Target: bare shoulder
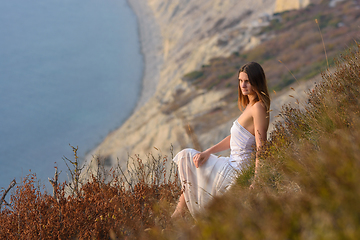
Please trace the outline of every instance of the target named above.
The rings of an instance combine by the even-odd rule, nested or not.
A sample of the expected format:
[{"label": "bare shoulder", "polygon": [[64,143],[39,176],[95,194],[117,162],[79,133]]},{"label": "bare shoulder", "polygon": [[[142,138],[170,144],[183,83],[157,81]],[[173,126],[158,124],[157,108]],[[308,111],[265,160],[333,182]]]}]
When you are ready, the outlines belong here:
[{"label": "bare shoulder", "polygon": [[265,105],[260,101],[256,102],[252,107],[252,110],[253,114],[266,114],[267,112]]},{"label": "bare shoulder", "polygon": [[259,101],[255,103],[252,108],[252,114],[254,122],[254,127],[264,136],[266,136],[266,132],[268,128],[269,124],[269,114],[264,104],[260,101]]}]

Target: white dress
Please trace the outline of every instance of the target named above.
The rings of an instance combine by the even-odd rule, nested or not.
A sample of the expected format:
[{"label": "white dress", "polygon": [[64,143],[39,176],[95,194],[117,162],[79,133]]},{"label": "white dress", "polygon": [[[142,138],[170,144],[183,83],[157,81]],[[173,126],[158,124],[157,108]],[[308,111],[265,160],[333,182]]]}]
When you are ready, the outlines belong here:
[{"label": "white dress", "polygon": [[189,148],[181,151],[175,156],[173,160],[178,166],[179,174],[182,186],[186,204],[192,216],[195,217],[198,213],[202,211],[212,198],[225,192],[233,183],[243,164],[247,163],[255,149],[255,137],[235,120],[230,131],[231,135],[230,142],[230,146],[231,152],[230,157],[219,157],[215,155],[211,155],[207,161],[203,165],[196,169],[193,158],[198,151]]}]

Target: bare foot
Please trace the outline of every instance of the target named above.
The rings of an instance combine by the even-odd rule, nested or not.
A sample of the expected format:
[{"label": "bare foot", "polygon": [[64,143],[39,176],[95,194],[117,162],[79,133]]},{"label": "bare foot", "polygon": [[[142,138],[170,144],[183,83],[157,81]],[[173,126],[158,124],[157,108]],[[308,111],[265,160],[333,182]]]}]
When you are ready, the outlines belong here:
[{"label": "bare foot", "polygon": [[185,215],[184,211],[180,210],[177,208],[171,216],[171,218],[172,220],[184,217],[184,213]]}]

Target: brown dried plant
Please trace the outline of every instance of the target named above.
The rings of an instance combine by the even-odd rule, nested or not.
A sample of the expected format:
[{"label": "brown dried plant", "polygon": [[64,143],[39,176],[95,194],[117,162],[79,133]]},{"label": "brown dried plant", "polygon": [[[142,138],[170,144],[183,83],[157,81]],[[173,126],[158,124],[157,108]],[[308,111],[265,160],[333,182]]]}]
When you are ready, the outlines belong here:
[{"label": "brown dried plant", "polygon": [[[167,171],[168,158],[160,154],[156,157],[149,153],[146,163],[136,156],[136,163],[128,172],[127,177],[123,170],[116,167],[105,174],[93,174],[87,179],[80,182],[77,174],[80,168],[70,169],[73,183],[70,195],[66,191],[70,184],[66,182],[57,184],[57,172],[52,180],[54,193],[51,195],[37,185],[36,174],[30,174],[24,178],[21,184],[17,186],[11,196],[11,200],[8,207],[2,209],[0,213],[0,239],[111,239],[138,238],[146,234],[144,230],[156,226],[164,229],[169,223],[171,206],[175,203],[180,193],[180,185],[177,175],[177,169],[173,167]],[[75,159],[77,152],[75,147],[74,151]]]}]

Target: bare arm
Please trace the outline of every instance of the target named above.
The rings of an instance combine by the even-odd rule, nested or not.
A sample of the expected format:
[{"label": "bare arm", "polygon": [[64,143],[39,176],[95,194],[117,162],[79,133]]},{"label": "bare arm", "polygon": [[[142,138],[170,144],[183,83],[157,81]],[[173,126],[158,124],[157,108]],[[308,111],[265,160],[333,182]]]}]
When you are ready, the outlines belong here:
[{"label": "bare arm", "polygon": [[254,104],[253,112],[253,116],[255,135],[256,146],[257,152],[256,152],[255,173],[255,178],[257,177],[259,169],[259,158],[258,160],[259,155],[259,151],[264,143],[267,139],[267,131],[269,123],[269,121],[268,114],[265,107],[259,102],[258,102]]},{"label": "bare arm", "polygon": [[231,135],[229,135],[217,144],[213,146],[206,150],[207,151],[211,154],[219,152],[226,150],[230,148],[230,139]]},{"label": "bare arm", "polygon": [[203,164],[210,156],[211,154],[219,152],[226,150],[230,148],[230,139],[231,135],[229,135],[217,144],[209,148],[203,152],[196,154],[193,159],[194,163],[197,168]]}]

